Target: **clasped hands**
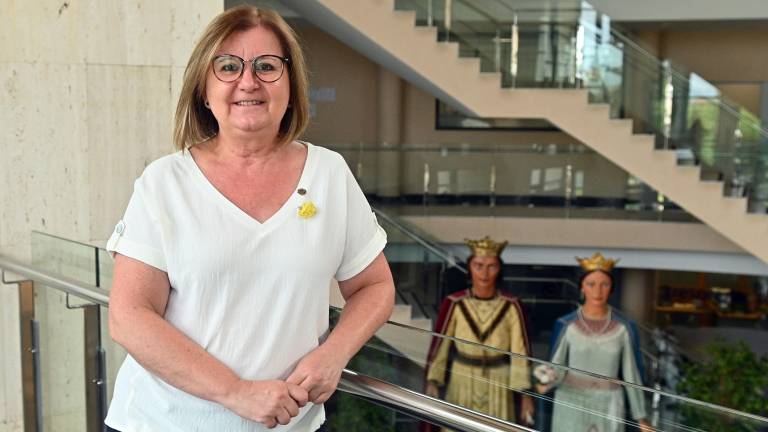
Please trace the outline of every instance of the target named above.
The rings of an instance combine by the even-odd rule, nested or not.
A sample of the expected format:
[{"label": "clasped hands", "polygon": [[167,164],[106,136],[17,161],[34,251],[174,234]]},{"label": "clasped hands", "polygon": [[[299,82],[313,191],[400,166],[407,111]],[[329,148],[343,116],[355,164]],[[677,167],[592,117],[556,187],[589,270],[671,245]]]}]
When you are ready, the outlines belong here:
[{"label": "clasped hands", "polygon": [[340,379],[346,361],[328,352],[320,346],[302,358],[286,380],[253,381],[239,380],[233,387],[222,404],[229,409],[244,418],[261,423],[270,429],[280,425],[287,425],[292,418],[298,415],[299,409],[310,402],[317,404],[325,402],[334,392]]}]

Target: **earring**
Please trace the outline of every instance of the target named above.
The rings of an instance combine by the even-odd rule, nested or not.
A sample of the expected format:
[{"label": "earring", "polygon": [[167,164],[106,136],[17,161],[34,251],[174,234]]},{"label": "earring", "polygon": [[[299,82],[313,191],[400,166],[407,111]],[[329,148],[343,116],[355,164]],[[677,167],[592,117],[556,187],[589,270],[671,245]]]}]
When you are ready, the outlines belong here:
[{"label": "earring", "polygon": [[583,291],[580,291],[579,302],[579,303],[583,304],[585,301],[585,296]]},{"label": "earring", "polygon": [[205,107],[209,109],[210,109],[210,105],[209,101],[206,100],[204,103]]}]

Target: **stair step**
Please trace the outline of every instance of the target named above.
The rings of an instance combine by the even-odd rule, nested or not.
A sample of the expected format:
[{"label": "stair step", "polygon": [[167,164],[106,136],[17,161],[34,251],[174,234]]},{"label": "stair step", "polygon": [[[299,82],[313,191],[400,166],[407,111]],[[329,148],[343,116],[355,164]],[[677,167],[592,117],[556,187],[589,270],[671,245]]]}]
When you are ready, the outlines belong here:
[{"label": "stair step", "polygon": [[725,207],[731,212],[735,214],[742,214],[746,215],[748,202],[747,198],[741,197],[732,197],[724,196],[722,202]]},{"label": "stair step", "polygon": [[633,134],[631,137],[631,141],[633,146],[643,146],[647,147],[649,151],[655,150],[655,139],[656,139],[655,135],[649,134]]},{"label": "stair step", "polygon": [[745,213],[745,220],[749,221],[750,223],[754,224],[758,227],[762,227],[763,231],[758,233],[758,231],[754,234],[759,235],[765,234],[765,231],[768,231],[768,215],[760,213]]},{"label": "stair step", "polygon": [[677,168],[677,156],[674,151],[666,150],[653,150],[653,158],[656,163],[662,164],[665,168],[669,167],[673,167]]},{"label": "stair step", "polygon": [[407,304],[395,304],[391,315],[389,321],[396,322],[404,324],[409,324],[411,320],[412,316],[412,306]]},{"label": "stair step", "polygon": [[706,193],[717,194],[715,195],[724,198],[726,197],[723,195],[724,189],[724,183],[721,181],[717,181],[711,180],[713,181],[700,181],[700,188],[707,191]]},{"label": "stair step", "polygon": [[678,165],[676,168],[678,173],[688,179],[692,182],[700,182],[701,170],[699,166],[693,165]]},{"label": "stair step", "polygon": [[588,112],[593,115],[598,115],[605,119],[610,119],[610,105],[606,104],[588,104],[587,107]]},{"label": "stair step", "polygon": [[[434,44],[437,40],[437,29],[434,27],[421,26],[417,27],[413,27],[416,31],[415,39],[425,39]],[[437,45],[442,45],[441,43]]]},{"label": "stair step", "polygon": [[481,60],[476,57],[458,57],[459,64],[459,68],[465,69],[468,73],[472,73],[476,74],[480,72],[480,64]]},{"label": "stair step", "polygon": [[391,325],[385,325],[376,332],[376,336],[397,349],[403,355],[418,364],[422,365],[426,362],[428,351],[432,338],[430,334],[425,332],[407,331],[397,326]]},{"label": "stair step", "polygon": [[634,126],[633,120],[629,119],[615,119],[609,118],[609,123],[611,127],[623,130],[626,130],[627,135],[632,135],[632,131]]},{"label": "stair step", "polygon": [[417,28],[425,28],[425,26],[417,26],[415,25],[417,17],[417,12],[413,10],[393,9],[393,13],[394,11],[393,17],[395,20],[404,21],[408,22],[412,27]]},{"label": "stair step", "polygon": [[498,72],[480,72],[479,77],[480,81],[484,83],[490,83],[501,86],[502,75]]},{"label": "stair step", "polygon": [[433,324],[431,319],[425,318],[412,318],[410,324],[412,327],[416,327],[424,330],[431,331],[433,330]]},{"label": "stair step", "polygon": [[[460,47],[458,43],[454,42],[438,42],[437,45],[438,49],[442,54],[446,55],[450,55],[451,62],[462,59],[468,59],[460,57],[459,56]],[[474,71],[475,75],[478,71]]]}]

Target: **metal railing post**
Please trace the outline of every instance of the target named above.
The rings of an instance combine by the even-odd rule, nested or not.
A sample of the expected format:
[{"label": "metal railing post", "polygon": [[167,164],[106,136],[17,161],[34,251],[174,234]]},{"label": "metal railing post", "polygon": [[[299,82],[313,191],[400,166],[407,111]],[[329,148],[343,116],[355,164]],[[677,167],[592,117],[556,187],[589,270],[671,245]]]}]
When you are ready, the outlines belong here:
[{"label": "metal railing post", "polygon": [[444,25],[446,34],[445,35],[445,40],[450,41],[451,26],[452,18],[452,0],[445,0],[444,7]]},{"label": "metal railing post", "polygon": [[513,23],[511,27],[511,46],[510,53],[511,59],[510,63],[511,85],[512,88],[516,88],[518,68],[519,44],[519,34],[518,17],[516,12],[513,18]]},{"label": "metal railing post", "polygon": [[84,368],[86,411],[86,431],[91,432],[103,432],[103,423],[106,413],[102,405],[105,378],[102,374],[102,359],[100,306],[92,303],[83,307],[84,347]]},{"label": "metal railing post", "polygon": [[42,399],[40,368],[39,323],[35,320],[34,283],[30,281],[19,281],[18,283],[21,351],[22,396],[23,404],[23,418],[26,432],[39,432],[43,431]]}]

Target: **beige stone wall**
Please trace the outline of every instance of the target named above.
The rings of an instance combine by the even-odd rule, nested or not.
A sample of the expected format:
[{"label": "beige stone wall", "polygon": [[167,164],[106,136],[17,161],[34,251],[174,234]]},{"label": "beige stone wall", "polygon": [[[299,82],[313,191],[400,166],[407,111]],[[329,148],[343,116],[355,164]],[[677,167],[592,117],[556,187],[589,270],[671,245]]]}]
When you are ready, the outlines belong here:
[{"label": "beige stone wall", "polygon": [[742,105],[753,113],[759,116],[760,82],[768,82],[768,56],[764,55],[768,48],[768,29],[763,25],[744,23],[734,23],[728,24],[714,23],[685,26],[678,26],[666,29],[645,29],[637,31],[638,37],[655,53],[714,83],[731,100]]},{"label": "beige stone wall", "polygon": [[335,101],[313,101],[315,112],[306,135],[309,140],[317,142],[335,142],[347,144],[372,143],[376,141],[377,133],[377,110],[378,106],[377,89],[377,81],[378,65],[317,28],[304,26],[297,29],[303,43],[310,74],[310,82],[313,89],[333,89],[335,93]]},{"label": "beige stone wall", "polygon": [[[30,258],[30,231],[39,230],[83,241],[104,240],[128,202],[134,180],[151,160],[172,151],[171,137],[172,117],[180,79],[195,38],[210,19],[224,8],[223,0],[50,1],[0,2],[0,97],[3,102],[0,122],[0,251],[25,259]],[[2,286],[0,290],[0,360],[4,366],[0,379],[0,431],[21,430],[21,413],[17,297],[12,287]],[[66,420],[72,406],[60,401],[51,403],[52,411],[45,413]],[[47,341],[63,352],[72,351],[54,338]],[[81,332],[76,323],[58,329],[65,332]]]}]

